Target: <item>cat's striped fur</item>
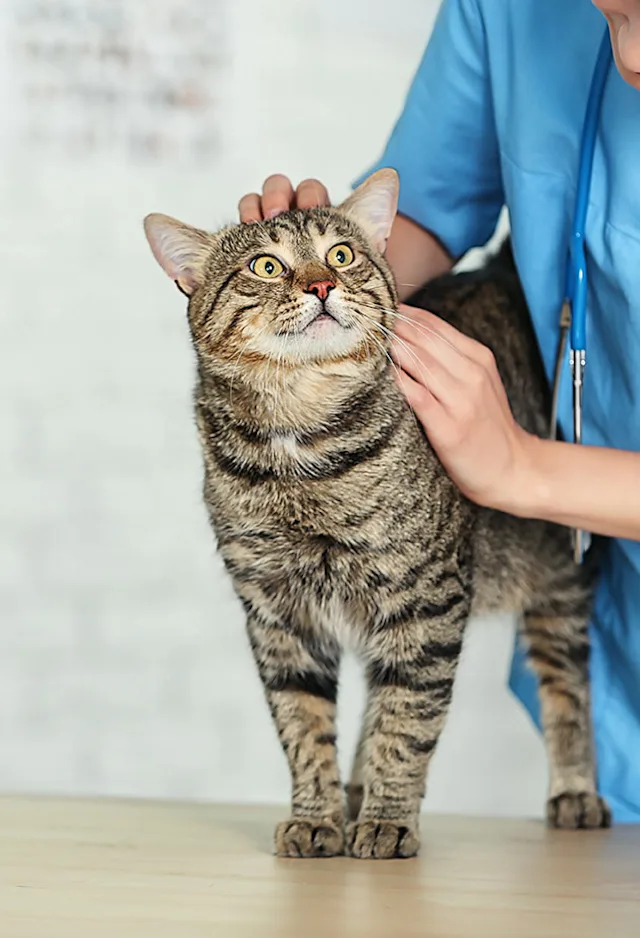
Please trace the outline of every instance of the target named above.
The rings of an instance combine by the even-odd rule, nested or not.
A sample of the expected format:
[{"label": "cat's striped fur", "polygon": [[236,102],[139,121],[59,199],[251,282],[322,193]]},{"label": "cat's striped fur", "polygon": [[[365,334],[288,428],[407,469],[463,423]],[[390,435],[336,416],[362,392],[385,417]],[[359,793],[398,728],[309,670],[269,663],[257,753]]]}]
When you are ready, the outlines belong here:
[{"label": "cat's striped fur", "polygon": [[[419,850],[418,818],[429,763],[446,717],[466,622],[471,612],[504,609],[521,614],[530,661],[538,675],[551,777],[548,811],[550,824],[570,828],[608,825],[609,811],[597,794],[589,712],[587,624],[591,591],[590,574],[572,563],[568,530],[541,522],[520,520],[471,505],[449,480],[393,380],[386,349],[397,303],[394,281],[381,252],[393,212],[395,174],[382,171],[339,208],[292,212],[265,223],[233,227],[211,237],[154,215],[146,226],[157,259],[190,297],[189,318],[198,361],[195,407],[205,466],[204,496],[222,555],[247,616],[248,636],[292,776],[292,816],[276,830],[276,852],[286,856],[406,857]],[[544,436],[548,405],[546,385],[522,293],[507,250],[480,273],[444,277],[421,290],[411,302],[434,311],[493,350],[517,420],[529,431]],[[349,642],[366,662],[368,707],[346,800],[337,769],[335,715],[340,655]],[[283,261],[284,273],[276,280],[261,280],[246,267],[253,257],[269,254]],[[338,242],[352,247],[356,261],[338,271],[328,264],[326,251]],[[325,306],[308,287],[321,281],[334,284]],[[340,320],[314,319],[325,309]]]}]

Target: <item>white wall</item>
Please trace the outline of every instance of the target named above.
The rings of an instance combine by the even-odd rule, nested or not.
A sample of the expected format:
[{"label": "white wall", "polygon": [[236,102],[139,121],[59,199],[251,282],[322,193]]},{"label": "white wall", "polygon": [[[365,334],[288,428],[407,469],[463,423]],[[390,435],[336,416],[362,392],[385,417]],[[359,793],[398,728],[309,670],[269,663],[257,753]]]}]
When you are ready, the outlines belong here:
[{"label": "white wall", "polygon": [[[32,0],[10,0],[0,18],[2,110],[0,178],[0,789],[238,800],[284,800],[287,776],[245,642],[241,614],[215,553],[200,499],[200,458],[190,412],[192,365],[182,299],[153,263],[139,224],[148,211],[162,211],[211,228],[234,217],[237,198],[275,170],[325,179],[336,198],[379,151],[397,113],[436,12],[434,0],[300,0],[207,2],[224,39],[214,41],[227,64],[210,78],[220,109],[205,116],[214,131],[219,123],[223,149],[200,164],[185,156],[151,161],[130,156],[123,145],[73,158],[49,143],[25,146],[23,126],[31,111],[21,95],[12,22]],[[427,806],[435,810],[538,814],[544,797],[545,769],[541,744],[504,686],[511,639],[511,623],[499,620],[472,623],[452,716],[434,766]],[[350,664],[340,703],[346,751],[354,739],[360,700],[358,675]],[[190,9],[188,0],[127,0],[144,38],[151,10]],[[187,115],[177,127],[183,141],[200,128]],[[131,106],[128,120],[150,119]],[[56,113],[45,116],[56,134]]]}]

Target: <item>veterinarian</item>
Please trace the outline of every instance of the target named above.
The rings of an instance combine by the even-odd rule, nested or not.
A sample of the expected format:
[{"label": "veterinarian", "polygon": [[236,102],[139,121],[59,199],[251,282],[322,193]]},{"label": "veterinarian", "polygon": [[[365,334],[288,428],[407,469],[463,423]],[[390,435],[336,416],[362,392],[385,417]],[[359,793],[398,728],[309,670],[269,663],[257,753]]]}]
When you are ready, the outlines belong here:
[{"label": "veterinarian", "polygon": [[[420,364],[399,344],[393,354],[402,370],[399,382],[451,477],[468,497],[485,506],[526,517],[545,519],[610,537],[595,603],[592,630],[593,713],[601,791],[620,823],[640,820],[640,0],[444,0],[432,35],[386,149],[373,170],[387,165],[399,170],[401,184],[399,211],[386,252],[404,300],[418,285],[447,270],[472,247],[486,244],[505,204],[509,211],[514,256],[534,321],[548,376],[552,380],[577,184],[583,124],[598,51],[608,28],[616,67],[608,70],[599,117],[585,231],[588,279],[588,360],[583,397],[583,446],[533,438],[515,424],[491,354],[480,345],[455,349],[458,333],[428,313],[404,307],[416,325],[399,324],[396,331],[418,357]],[[308,179],[295,190],[284,176],[271,176],[260,194],[245,195],[239,206],[244,222],[271,216],[294,205],[306,208],[329,203],[324,185]],[[535,682],[515,653],[510,684],[537,722],[538,710]],[[573,440],[571,380],[566,374],[560,391],[559,423],[564,439]],[[449,341],[425,337],[424,323]]]}]

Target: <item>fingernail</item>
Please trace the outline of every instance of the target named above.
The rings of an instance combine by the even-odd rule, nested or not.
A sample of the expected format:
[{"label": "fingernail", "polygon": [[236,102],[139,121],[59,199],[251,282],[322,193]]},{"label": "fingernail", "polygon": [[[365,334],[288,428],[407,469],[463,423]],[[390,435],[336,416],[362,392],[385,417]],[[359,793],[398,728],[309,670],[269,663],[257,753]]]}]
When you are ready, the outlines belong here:
[{"label": "fingernail", "polygon": [[282,209],[275,208],[267,212],[265,216],[266,219],[271,219],[281,214]]}]

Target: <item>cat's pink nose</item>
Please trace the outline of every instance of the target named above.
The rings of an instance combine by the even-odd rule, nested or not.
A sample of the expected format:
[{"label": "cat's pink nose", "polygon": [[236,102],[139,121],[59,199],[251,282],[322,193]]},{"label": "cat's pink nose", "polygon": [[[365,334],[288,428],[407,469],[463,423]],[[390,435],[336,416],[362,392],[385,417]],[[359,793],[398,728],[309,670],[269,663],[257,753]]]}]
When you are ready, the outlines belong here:
[{"label": "cat's pink nose", "polygon": [[335,288],[336,284],[330,280],[323,280],[321,281],[315,281],[308,284],[304,292],[314,294],[322,301],[326,300],[331,290]]}]

